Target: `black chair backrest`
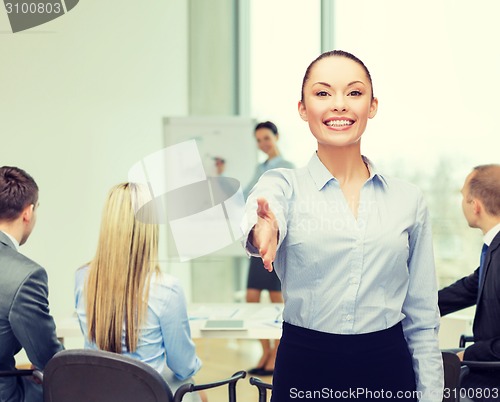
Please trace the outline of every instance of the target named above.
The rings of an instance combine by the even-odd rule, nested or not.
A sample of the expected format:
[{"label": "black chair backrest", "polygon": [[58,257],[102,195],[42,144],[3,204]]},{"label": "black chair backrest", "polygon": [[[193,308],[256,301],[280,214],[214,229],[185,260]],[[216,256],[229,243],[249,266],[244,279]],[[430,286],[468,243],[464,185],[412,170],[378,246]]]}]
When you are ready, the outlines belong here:
[{"label": "black chair backrest", "polygon": [[444,383],[445,391],[444,395],[443,402],[453,402],[457,401],[457,397],[459,394],[459,387],[461,367],[461,363],[459,357],[455,353],[449,352],[442,352],[442,356],[444,369]]},{"label": "black chair backrest", "polygon": [[249,380],[250,384],[256,386],[258,390],[258,402],[266,402],[267,400],[267,391],[272,389],[273,388],[272,384],[263,382],[260,378],[256,377],[251,377]]},{"label": "black chair backrest", "polygon": [[86,350],[65,350],[56,354],[49,362],[44,371],[43,380],[44,402],[168,402],[173,400],[172,392],[165,381],[158,372],[143,362],[121,355],[104,351]]}]

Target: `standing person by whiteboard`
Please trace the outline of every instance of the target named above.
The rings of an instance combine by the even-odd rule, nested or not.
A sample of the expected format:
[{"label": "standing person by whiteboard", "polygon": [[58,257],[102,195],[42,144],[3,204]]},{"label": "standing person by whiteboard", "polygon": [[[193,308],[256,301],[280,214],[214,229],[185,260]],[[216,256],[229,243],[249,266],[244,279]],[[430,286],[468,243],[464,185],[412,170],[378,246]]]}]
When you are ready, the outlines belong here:
[{"label": "standing person by whiteboard", "polygon": [[[257,166],[254,176],[243,192],[246,198],[263,173],[270,169],[279,168],[294,168],[293,164],[283,158],[277,146],[279,135],[276,125],[269,121],[257,123],[255,130],[255,136],[258,148],[268,156],[267,160]],[[269,272],[263,268],[262,259],[257,257],[251,257],[248,276],[246,302],[260,302],[260,299],[262,290],[268,290],[272,302],[282,302],[281,285],[275,271]],[[260,375],[272,375],[274,370],[274,363],[279,340],[276,340],[274,346],[271,345],[271,341],[267,339],[261,339],[263,353],[256,367],[249,370],[249,374]]]}]

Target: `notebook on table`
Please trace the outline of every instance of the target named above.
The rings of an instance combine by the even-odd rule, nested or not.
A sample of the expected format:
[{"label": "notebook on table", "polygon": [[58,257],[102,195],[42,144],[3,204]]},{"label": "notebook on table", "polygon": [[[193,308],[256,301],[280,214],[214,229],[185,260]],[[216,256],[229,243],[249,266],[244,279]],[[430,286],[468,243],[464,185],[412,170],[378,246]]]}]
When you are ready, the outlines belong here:
[{"label": "notebook on table", "polygon": [[234,319],[208,319],[205,323],[201,329],[202,331],[219,330],[245,331],[249,329],[245,325],[244,320]]}]

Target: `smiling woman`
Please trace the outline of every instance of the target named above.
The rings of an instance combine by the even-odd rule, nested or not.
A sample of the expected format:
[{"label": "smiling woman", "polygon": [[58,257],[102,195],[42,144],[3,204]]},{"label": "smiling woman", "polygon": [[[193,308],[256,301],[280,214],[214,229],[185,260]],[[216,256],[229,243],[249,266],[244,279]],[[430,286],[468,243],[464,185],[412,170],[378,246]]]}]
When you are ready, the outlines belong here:
[{"label": "smiling woman", "polygon": [[318,143],[318,154],[322,160],[321,155],[329,150],[329,146],[337,146],[354,145],[353,151],[360,154],[359,141],[366,127],[367,120],[372,118],[377,114],[378,100],[374,98],[370,74],[362,62],[354,56],[346,52],[340,51],[332,51],[322,54],[306,71],[302,87],[302,98],[298,105],[300,117],[308,123],[311,131]]},{"label": "smiling woman", "polygon": [[[344,51],[331,51],[321,55],[310,64],[305,73],[298,110],[317,142],[317,148],[306,167],[295,169],[273,169],[264,173],[248,197],[244,243],[251,254],[262,259],[264,267],[269,271],[275,270],[282,283],[285,306],[283,313],[283,331],[274,372],[272,401],[292,401],[291,389],[328,389],[340,393],[362,388],[373,394],[385,389],[386,400],[400,392],[410,396],[405,401],[431,401],[442,400],[442,365],[437,336],[439,319],[431,235],[428,212],[421,192],[415,185],[380,174],[361,152],[361,140],[369,119],[375,117],[378,107],[368,70],[358,58]],[[338,223],[334,225],[308,225],[318,220]]]}]

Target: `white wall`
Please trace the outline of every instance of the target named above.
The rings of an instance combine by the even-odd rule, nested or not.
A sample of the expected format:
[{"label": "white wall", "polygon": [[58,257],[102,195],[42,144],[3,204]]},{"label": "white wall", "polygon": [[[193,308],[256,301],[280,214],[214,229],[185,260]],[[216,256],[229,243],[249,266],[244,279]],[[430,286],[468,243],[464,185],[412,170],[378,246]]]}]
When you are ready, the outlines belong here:
[{"label": "white wall", "polygon": [[65,16],[25,32],[12,34],[5,13],[0,12],[0,165],[16,165],[31,173],[40,187],[40,205],[37,227],[21,251],[44,266],[49,274],[50,302],[53,313],[60,314],[71,311],[73,304],[73,279],[75,269],[91,259],[95,250],[102,206],[108,189],[114,184],[126,180],[129,167],[144,156],[163,147],[162,136],[162,117],[185,115],[187,111],[187,2],[170,0],[166,1],[153,0],[142,6],[138,3],[119,0],[82,1]]}]

